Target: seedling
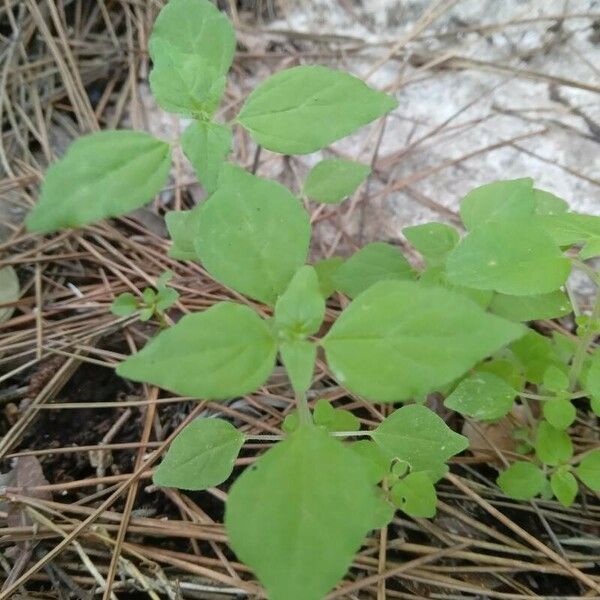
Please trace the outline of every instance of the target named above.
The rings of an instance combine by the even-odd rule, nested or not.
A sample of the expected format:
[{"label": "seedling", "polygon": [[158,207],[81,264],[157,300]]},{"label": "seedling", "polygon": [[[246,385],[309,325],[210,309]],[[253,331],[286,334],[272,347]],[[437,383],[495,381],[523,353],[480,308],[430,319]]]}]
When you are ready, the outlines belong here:
[{"label": "seedling", "polygon": [[[534,188],[531,179],[497,182],[473,190],[461,203],[461,217],[468,231],[464,236],[448,225],[433,223],[405,229],[406,238],[424,258],[426,270],[417,272],[394,244],[370,243],[344,262],[340,257],[306,265],[311,235],[310,217],[297,197],[280,184],[257,177],[228,162],[232,125],[244,128],[256,142],[274,153],[299,154],[315,152],[396,108],[396,101],[348,74],[321,66],[299,66],[276,73],[254,89],[231,124],[214,122],[235,48],[235,34],[227,18],[206,0],[171,0],[158,16],[150,42],[152,91],[161,107],[193,119],[180,142],[210,197],[194,210],[166,214],[174,258],[199,261],[216,281],[264,306],[259,314],[250,303],[221,302],[204,311],[186,315],[117,367],[119,375],[203,400],[227,400],[259,390],[267,381],[278,359],[286,366],[297,408],[284,419],[282,436],[246,436],[225,419],[197,419],[179,434],[153,476],[155,484],[197,491],[223,483],[229,476],[245,440],[277,442],[231,484],[224,519],[233,551],[255,571],[272,599],[319,600],[343,577],[368,532],[389,522],[395,507],[416,518],[436,515],[435,483],[447,472],[447,461],[467,448],[467,439],[451,430],[440,416],[418,403],[433,391],[445,393],[447,406],[469,418],[493,420],[510,413],[515,402],[542,402],[544,419],[533,419],[523,438],[536,455],[516,462],[499,477],[499,486],[514,499],[529,499],[550,489],[565,505],[575,500],[578,479],[593,490],[600,490],[598,449],[574,457],[568,429],[574,418],[572,399],[587,396],[597,413],[600,400],[600,354],[587,355],[599,330],[600,302],[589,319],[580,319],[578,340],[558,336],[551,340],[528,329],[522,322],[561,317],[573,311],[564,287],[573,265],[598,278],[584,261],[600,251],[600,218],[571,213],[563,199]],[[47,233],[121,215],[148,202],[165,184],[170,164],[170,144],[138,131],[109,131],[82,137],[48,170],[39,202],[27,219],[28,230]],[[318,351],[322,352],[333,379],[352,393],[377,403],[405,403],[370,431],[352,414],[321,400],[310,406],[307,399]],[[322,161],[311,171],[300,195],[316,201],[338,203],[353,192],[368,175],[368,167],[340,161]],[[148,287],[141,301],[130,295],[120,295],[111,309],[118,314],[160,315],[178,298],[163,279],[156,292]],[[336,291],[353,299],[332,324],[324,325],[327,298]]]}]

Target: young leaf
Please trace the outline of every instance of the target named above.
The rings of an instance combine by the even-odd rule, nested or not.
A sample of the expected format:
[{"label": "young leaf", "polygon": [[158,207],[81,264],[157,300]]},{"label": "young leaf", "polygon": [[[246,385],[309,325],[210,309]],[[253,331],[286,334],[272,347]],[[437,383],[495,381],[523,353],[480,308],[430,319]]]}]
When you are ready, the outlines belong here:
[{"label": "young leaf", "polygon": [[368,471],[370,480],[374,485],[383,480],[390,470],[390,458],[376,443],[371,440],[360,440],[349,444],[348,447],[357,454],[358,454],[363,461]]},{"label": "young leaf", "polygon": [[565,398],[557,398],[543,403],[543,416],[554,428],[562,430],[568,428],[574,421],[576,417],[576,409],[569,399]]},{"label": "young leaf", "polygon": [[584,379],[583,386],[586,392],[593,397],[600,397],[600,350],[595,350],[590,359],[590,366]]},{"label": "young leaf", "polygon": [[160,311],[164,311],[166,310],[176,303],[179,298],[179,293],[171,287],[167,287],[160,290],[157,295],[155,304],[156,308]]},{"label": "young leaf", "polygon": [[181,138],[182,149],[194,168],[201,184],[208,193],[212,193],[216,189],[220,170],[231,149],[232,135],[231,129],[227,126],[212,122],[193,121],[186,129]]},{"label": "young leaf", "polygon": [[573,448],[571,440],[567,432],[556,428],[546,421],[541,421],[538,426],[535,444],[536,454],[540,461],[547,465],[554,466],[558,465],[569,460],[573,454]]},{"label": "young leaf", "polygon": [[484,309],[488,307],[492,301],[493,293],[491,290],[480,290],[452,284],[448,280],[444,266],[437,266],[430,266],[421,273],[419,281],[424,285],[440,286],[458,293],[477,303],[480,307]]},{"label": "young leaf", "polygon": [[572,308],[570,302],[566,293],[561,290],[556,291],[545,294],[526,296],[518,296],[495,293],[490,304],[489,309],[493,313],[505,318],[517,321],[524,321],[560,318],[572,312]]},{"label": "young leaf", "polygon": [[241,169],[227,165],[223,168],[218,189],[201,207],[195,243],[196,252],[207,270],[215,279],[239,292],[273,306],[279,294],[283,293],[297,269],[306,262],[311,231],[308,215],[296,198],[284,187],[277,183],[256,177]]},{"label": "young leaf", "polygon": [[410,516],[418,518],[431,518],[435,516],[437,504],[437,497],[434,485],[427,473],[422,472],[413,472],[397,482],[391,489],[391,497],[395,505]]},{"label": "young leaf", "polygon": [[367,177],[371,171],[370,167],[353,161],[338,159],[325,159],[315,165],[309,172],[304,185],[303,194],[312,199],[324,203],[339,203],[354,192]]},{"label": "young leaf", "polygon": [[557,245],[564,247],[570,246],[574,244],[583,243],[593,239],[600,238],[600,216],[585,215],[574,213],[565,213],[554,215],[545,215],[537,217],[537,221],[546,231]]},{"label": "young leaf", "polygon": [[410,243],[414,246],[425,259],[429,266],[441,266],[445,261],[447,255],[458,243],[460,238],[456,229],[448,225],[434,222],[405,228],[402,232]]},{"label": "young leaf", "polygon": [[576,468],[577,475],[585,485],[593,491],[600,491],[600,450],[596,449],[591,452],[584,457]]},{"label": "young leaf", "polygon": [[544,372],[543,383],[544,387],[548,390],[557,393],[566,391],[569,386],[569,380],[567,374],[557,366],[552,365]]},{"label": "young leaf", "polygon": [[396,247],[386,243],[376,242],[366,245],[354,254],[335,271],[332,278],[334,283],[338,289],[350,297],[353,298],[379,281],[388,280],[405,280],[414,278],[414,273],[408,262]]},{"label": "young leaf", "polygon": [[165,218],[166,225],[173,242],[167,254],[171,257],[180,260],[197,260],[197,255],[194,246],[194,240],[197,236],[198,222],[201,206],[198,206],[191,210],[181,211],[170,211],[166,213]]},{"label": "young leaf", "polygon": [[504,359],[496,359],[482,362],[474,368],[478,372],[489,373],[501,379],[508,384],[511,389],[518,391],[522,390],[525,383],[525,379],[522,370],[515,360],[510,360],[510,358]]},{"label": "young leaf", "polygon": [[543,229],[532,220],[519,221],[489,222],[480,225],[465,237],[461,242],[450,254],[447,261],[447,273],[449,281],[455,284],[478,289],[491,290],[510,295],[534,295],[552,292],[564,285],[572,265]]},{"label": "young leaf", "polygon": [[239,477],[231,489],[226,507],[225,522],[231,545],[238,558],[251,567],[264,585],[271,600],[321,600],[344,575],[367,533],[374,525],[374,516],[386,505],[376,494],[363,460],[345,445],[333,438],[323,428],[302,426],[285,440],[273,447]]},{"label": "young leaf", "polygon": [[476,188],[467,194],[461,202],[460,207],[460,214],[464,224],[470,230],[490,222],[510,220],[523,220],[532,215],[534,211],[534,203],[533,180],[529,178],[512,180],[497,181]]},{"label": "young leaf", "polygon": [[479,372],[461,381],[452,394],[445,399],[444,403],[446,407],[459,413],[473,418],[477,420],[497,420],[509,413],[512,408],[516,392],[502,379],[491,373]]},{"label": "young leaf", "polygon": [[225,14],[218,10],[213,3],[208,0],[170,0],[160,12],[154,24],[151,36],[151,47],[158,40],[168,44],[181,53],[197,56],[205,60],[208,66],[212,68],[221,75],[226,74],[232,62],[235,49],[235,34],[232,26]]},{"label": "young leaf", "polygon": [[391,457],[405,461],[410,465],[412,471],[429,471],[434,474],[439,473],[440,467],[451,457],[465,450],[468,446],[468,439],[452,431],[440,417],[432,411],[420,405],[407,405],[397,410],[384,420],[372,433],[372,439]]},{"label": "young leaf", "polygon": [[184,428],[171,445],[166,455],[153,475],[153,483],[163,487],[173,487],[186,490],[203,490],[220,484],[229,477],[233,469],[235,461],[244,442],[244,436],[230,422],[214,418],[197,418]]},{"label": "young leaf", "polygon": [[282,361],[288,374],[293,388],[296,393],[305,393],[310,387],[312,381],[316,356],[316,347],[314,343],[306,340],[292,340],[281,343],[280,347],[280,353]]},{"label": "young leaf", "polygon": [[[5,304],[13,303],[19,300],[20,294],[20,286],[18,277],[14,268],[10,265],[0,269],[0,305]],[[6,308],[0,308],[0,323],[1,323],[10,319],[14,311],[13,307],[8,307]]]},{"label": "young leaf", "polygon": [[393,98],[370,88],[361,80],[347,73],[321,66],[298,66],[277,73],[258,86],[250,95],[241,110],[238,120],[243,127],[248,130],[255,141],[269,150],[285,154],[307,154],[325,147],[395,108],[398,104]]},{"label": "young leaf", "polygon": [[535,188],[533,189],[534,196],[534,214],[539,215],[554,215],[566,213],[568,211],[569,207],[568,203],[562,199],[549,192]]},{"label": "young leaf", "polygon": [[180,394],[205,399],[225,399],[252,392],[264,383],[274,367],[277,346],[271,330],[263,320],[247,306],[222,301],[205,311],[184,316],[176,325],[161,332],[139,352],[133,355],[117,367],[117,372],[120,376],[137,381],[151,383]]},{"label": "young leaf", "polygon": [[313,265],[317,275],[321,292],[324,298],[328,298],[335,290],[335,284],[333,280],[333,275],[344,262],[342,258],[338,257],[329,257],[331,258],[321,260]]},{"label": "young leaf", "polygon": [[350,390],[375,401],[393,402],[421,396],[453,381],[482,359],[523,334],[524,327],[485,313],[477,304],[458,294],[441,288],[422,286],[415,282],[381,281],[364,292],[345,309],[322,342],[328,362],[336,379]]},{"label": "young leaf", "polygon": [[63,228],[80,227],[107,217],[120,216],[149,202],[160,190],[166,181],[170,166],[170,145],[144,132],[119,130],[98,132],[81,137],[71,144],[64,157],[49,167],[42,185],[40,199],[25,220],[29,231],[48,233]]},{"label": "young leaf", "polygon": [[578,485],[575,477],[567,468],[559,468],[551,476],[550,482],[552,491],[556,497],[563,506],[568,507],[572,505],[578,492]]},{"label": "young leaf", "polygon": [[282,339],[299,339],[315,333],[319,330],[325,314],[325,301],[321,293],[317,275],[313,267],[307,265],[300,268],[294,275],[286,290],[278,299],[275,306],[275,324]]},{"label": "young leaf", "polygon": [[111,313],[117,316],[128,316],[134,314],[139,308],[138,299],[131,293],[127,292],[119,295],[112,303],[110,309]]},{"label": "young leaf", "polygon": [[531,382],[537,384],[542,384],[544,375],[549,366],[553,365],[563,369],[566,369],[550,339],[530,329],[524,336],[511,344],[510,348],[519,361],[524,367],[526,379]]},{"label": "young leaf", "polygon": [[171,44],[161,39],[152,39],[149,47],[153,65],[149,78],[151,90],[159,105],[168,112],[180,113],[194,118],[206,120],[211,118],[218,107],[226,86],[226,77],[201,56],[182,52]]},{"label": "young leaf", "polygon": [[314,416],[314,420],[315,424],[323,426],[330,432],[338,432],[359,431],[361,427],[360,421],[352,412],[342,409],[335,409],[326,399],[319,399],[315,405]]},{"label": "young leaf", "polygon": [[508,469],[502,472],[497,479],[497,483],[503,492],[510,497],[517,500],[528,500],[540,494],[544,488],[546,483],[546,478],[542,470],[532,463],[523,461],[519,461],[510,465]]}]

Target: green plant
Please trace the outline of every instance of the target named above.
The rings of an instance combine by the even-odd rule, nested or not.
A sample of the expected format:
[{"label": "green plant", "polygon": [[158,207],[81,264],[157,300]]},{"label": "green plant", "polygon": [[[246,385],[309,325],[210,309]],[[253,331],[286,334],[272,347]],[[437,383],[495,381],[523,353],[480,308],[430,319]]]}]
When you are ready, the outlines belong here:
[{"label": "green plant", "polygon": [[[573,265],[597,277],[583,261],[598,252],[600,218],[572,214],[563,200],[533,187],[531,179],[498,182],[475,189],[462,201],[461,216],[469,232],[463,237],[451,226],[433,223],[403,230],[427,266],[416,271],[393,244],[371,243],[345,261],[338,257],[307,266],[311,230],[309,217],[298,198],[280,184],[260,178],[228,162],[232,126],[211,120],[222,96],[235,45],[234,32],[225,16],[206,0],[171,0],[158,16],[150,42],[152,91],[162,108],[193,118],[180,143],[210,197],[192,211],[167,213],[166,222],[173,241],[169,254],[182,260],[199,260],[215,280],[265,306],[260,314],[248,305],[224,301],[167,327],[162,313],[178,299],[164,277],[143,292],[143,302],[126,293],[115,300],[111,310],[120,315],[158,316],[164,328],[151,343],[116,367],[119,375],[200,399],[225,400],[255,391],[265,383],[279,358],[288,372],[297,408],[285,418],[282,436],[247,436],[223,419],[200,419],[191,423],[173,443],[153,477],[156,484],[200,491],[227,480],[244,441],[276,443],[236,479],[229,491],[225,520],[233,551],[254,570],[272,598],[314,600],[322,598],[344,574],[368,531],[388,524],[395,507],[414,517],[432,517],[436,506],[435,482],[447,473],[447,460],[467,448],[467,440],[421,403],[430,392],[444,392],[448,408],[477,419],[499,419],[511,411],[516,398],[544,402],[544,419],[531,421],[537,433],[521,432],[523,450],[535,449],[537,459],[551,475],[551,491],[565,504],[574,501],[578,479],[597,491],[600,455],[597,450],[572,458],[572,444],[566,430],[573,420],[572,399],[588,395],[596,412],[600,401],[600,354],[587,355],[599,328],[600,303],[589,319],[579,318],[578,340],[557,336],[551,340],[528,329],[522,322],[564,316],[573,310],[563,289]],[[170,165],[170,144],[140,132],[114,131],[89,135],[75,142],[62,160],[49,168],[38,203],[26,220],[29,230],[46,233],[120,215],[149,201],[164,185]],[[266,149],[285,154],[315,152],[395,108],[397,102],[350,75],[324,67],[300,65],[273,75],[248,97],[235,121]],[[369,432],[354,415],[319,399],[312,408],[307,400],[318,352],[323,352],[333,378],[350,391],[374,402],[406,403]],[[368,174],[368,166],[323,160],[310,172],[301,194],[316,201],[335,203],[352,193]],[[527,499],[546,490],[546,473],[530,461],[517,461],[499,477],[499,484],[511,497]],[[337,290],[353,299],[331,326],[325,323],[326,300]]]}]

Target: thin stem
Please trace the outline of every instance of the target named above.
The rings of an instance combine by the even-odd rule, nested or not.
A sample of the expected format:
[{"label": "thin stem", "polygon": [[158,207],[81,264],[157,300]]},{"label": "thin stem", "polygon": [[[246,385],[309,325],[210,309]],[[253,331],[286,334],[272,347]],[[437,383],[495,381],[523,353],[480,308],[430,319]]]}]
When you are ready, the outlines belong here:
[{"label": "thin stem", "polygon": [[337,437],[371,437],[372,433],[371,431],[345,431],[343,432],[332,432],[330,436]]},{"label": "thin stem", "polygon": [[309,425],[313,423],[312,417],[305,392],[296,392],[295,397],[299,415],[300,423],[305,425]]},{"label": "thin stem", "polygon": [[[280,441],[286,437],[285,435],[271,434],[267,434],[263,435],[249,435],[245,436],[246,441],[253,442],[275,442]],[[345,431],[341,432],[331,432],[330,435],[337,438],[356,437],[371,437],[372,433],[371,431]]]}]

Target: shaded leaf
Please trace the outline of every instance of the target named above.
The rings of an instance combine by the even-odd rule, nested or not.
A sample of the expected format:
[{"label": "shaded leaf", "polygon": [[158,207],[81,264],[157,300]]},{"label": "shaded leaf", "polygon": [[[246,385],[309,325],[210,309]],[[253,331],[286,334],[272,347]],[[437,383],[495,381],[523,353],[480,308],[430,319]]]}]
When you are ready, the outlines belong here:
[{"label": "shaded leaf", "polygon": [[339,203],[354,192],[367,177],[371,170],[369,166],[352,161],[340,159],[325,159],[316,164],[309,172],[304,185],[303,194],[312,199],[324,203]]},{"label": "shaded leaf", "polygon": [[519,461],[514,463],[498,477],[497,482],[502,491],[510,497],[517,500],[528,500],[536,496],[542,492],[546,483],[546,478],[542,470],[532,463],[523,461]]},{"label": "shaded leaf", "polygon": [[550,483],[552,491],[556,497],[563,506],[568,507],[572,505],[578,493],[578,486],[576,478],[568,469],[562,468],[555,471],[551,476]]},{"label": "shaded leaf", "polygon": [[526,296],[517,296],[495,293],[489,307],[490,311],[502,317],[518,321],[524,321],[560,318],[572,312],[572,308],[567,294],[560,289],[550,293]]},{"label": "shaded leaf", "polygon": [[573,454],[573,446],[570,438],[567,432],[556,428],[546,421],[541,421],[538,426],[535,444],[536,455],[545,465],[555,466],[560,464],[569,460]]},{"label": "shaded leaf", "polygon": [[392,486],[391,495],[392,499],[395,505],[408,515],[419,518],[431,518],[435,516],[437,504],[437,497],[434,485],[427,473],[423,472],[412,472]]},{"label": "shaded leaf", "polygon": [[283,363],[289,376],[294,391],[301,394],[305,392],[309,389],[312,382],[313,375],[316,358],[316,345],[312,342],[305,340],[291,340],[282,343],[280,346],[280,354]]},{"label": "shaded leaf", "polygon": [[455,228],[445,224],[435,222],[404,228],[402,232],[410,243],[414,246],[425,259],[430,266],[439,266],[443,264],[448,253],[456,246],[460,239],[458,232]]},{"label": "shaded leaf", "polygon": [[600,450],[596,449],[591,452],[584,457],[576,468],[576,473],[583,483],[589,488],[594,491],[600,491]]}]

